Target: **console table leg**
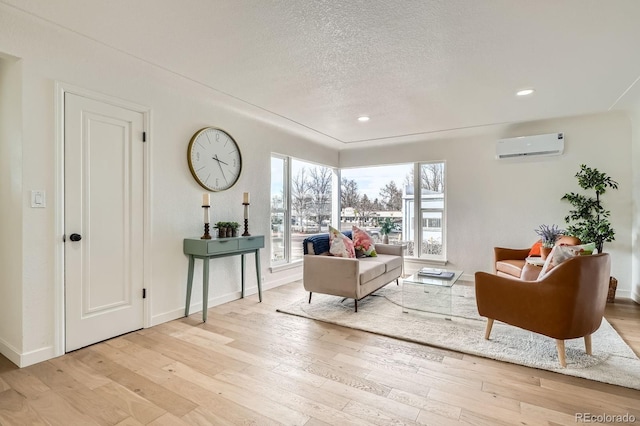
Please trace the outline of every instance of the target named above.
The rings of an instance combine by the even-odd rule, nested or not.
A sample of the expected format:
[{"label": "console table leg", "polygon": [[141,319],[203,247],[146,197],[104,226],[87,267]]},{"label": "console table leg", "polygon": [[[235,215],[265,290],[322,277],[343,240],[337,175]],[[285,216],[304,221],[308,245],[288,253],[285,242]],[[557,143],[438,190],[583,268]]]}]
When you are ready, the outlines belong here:
[{"label": "console table leg", "polygon": [[203,309],[202,314],[203,322],[206,322],[207,318],[208,302],[209,275],[209,259],[203,259],[203,300],[202,305],[203,303]]},{"label": "console table leg", "polygon": [[256,271],[257,277],[257,281],[259,298],[259,302],[262,302],[261,283],[261,274],[260,259],[260,255],[259,250],[256,250],[255,253]]},{"label": "console table leg", "polygon": [[194,259],[193,255],[189,255],[188,277],[187,282],[186,302],[185,309],[185,318],[189,315],[190,306],[190,302],[192,290],[193,281],[194,267]]},{"label": "console table leg", "polygon": [[241,298],[244,298],[245,292],[245,263],[246,265],[245,258],[245,254],[242,254],[241,257]]}]

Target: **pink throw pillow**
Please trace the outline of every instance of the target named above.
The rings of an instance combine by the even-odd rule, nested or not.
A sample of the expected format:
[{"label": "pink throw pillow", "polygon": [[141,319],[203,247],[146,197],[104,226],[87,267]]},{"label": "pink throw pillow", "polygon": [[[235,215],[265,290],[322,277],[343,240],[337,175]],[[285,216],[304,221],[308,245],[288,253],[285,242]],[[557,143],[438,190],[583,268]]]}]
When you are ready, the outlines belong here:
[{"label": "pink throw pillow", "polygon": [[353,241],[348,237],[343,234],[338,230],[330,226],[329,225],[330,246],[330,250],[329,250],[331,254],[338,257],[355,258],[355,251]]},{"label": "pink throw pillow", "polygon": [[377,253],[375,249],[375,244],[371,236],[365,231],[361,229],[356,226],[352,226],[353,237],[353,241],[355,250],[363,252],[365,256],[370,257],[377,257]]}]

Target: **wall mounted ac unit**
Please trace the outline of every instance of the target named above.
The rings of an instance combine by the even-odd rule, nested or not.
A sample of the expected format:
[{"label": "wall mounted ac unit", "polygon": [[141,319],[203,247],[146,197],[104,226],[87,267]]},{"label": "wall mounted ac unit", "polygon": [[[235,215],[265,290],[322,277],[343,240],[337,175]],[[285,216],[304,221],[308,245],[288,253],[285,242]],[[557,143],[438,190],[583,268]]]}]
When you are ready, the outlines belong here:
[{"label": "wall mounted ac unit", "polygon": [[503,139],[497,140],[496,151],[496,157],[500,159],[527,156],[542,156],[559,155],[563,153],[564,149],[564,133],[547,134]]}]

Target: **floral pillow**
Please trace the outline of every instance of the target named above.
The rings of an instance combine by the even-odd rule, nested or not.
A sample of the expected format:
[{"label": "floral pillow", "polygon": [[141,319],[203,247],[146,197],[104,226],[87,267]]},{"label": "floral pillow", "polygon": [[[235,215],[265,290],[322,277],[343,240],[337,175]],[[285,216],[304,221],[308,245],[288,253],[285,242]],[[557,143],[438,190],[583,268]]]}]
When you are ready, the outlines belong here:
[{"label": "floral pillow", "polygon": [[360,251],[367,257],[377,257],[377,253],[375,249],[375,244],[373,240],[369,234],[365,231],[355,226],[352,226],[353,238],[354,246],[356,251]]},{"label": "floral pillow", "polygon": [[595,243],[590,243],[586,244],[573,246],[563,245],[555,246],[547,258],[538,277],[539,280],[552,269],[568,259],[575,256],[587,255],[591,255],[595,249]]},{"label": "floral pillow", "polygon": [[352,240],[333,227],[329,226],[330,247],[329,252],[333,255],[338,257],[355,258],[355,253],[354,244]]}]

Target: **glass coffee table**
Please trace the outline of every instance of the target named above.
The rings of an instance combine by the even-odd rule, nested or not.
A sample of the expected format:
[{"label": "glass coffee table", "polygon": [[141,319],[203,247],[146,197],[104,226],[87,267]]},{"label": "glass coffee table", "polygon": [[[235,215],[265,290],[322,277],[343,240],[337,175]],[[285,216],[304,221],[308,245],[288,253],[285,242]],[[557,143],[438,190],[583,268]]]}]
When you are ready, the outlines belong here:
[{"label": "glass coffee table", "polygon": [[[449,318],[451,317],[452,305],[452,297],[451,292],[454,285],[464,271],[439,268],[437,270],[443,273],[441,276],[427,276],[416,273],[408,277],[403,279],[402,288],[402,309],[405,314],[411,310],[439,314]],[[445,277],[446,273],[454,274],[451,278]]]}]

